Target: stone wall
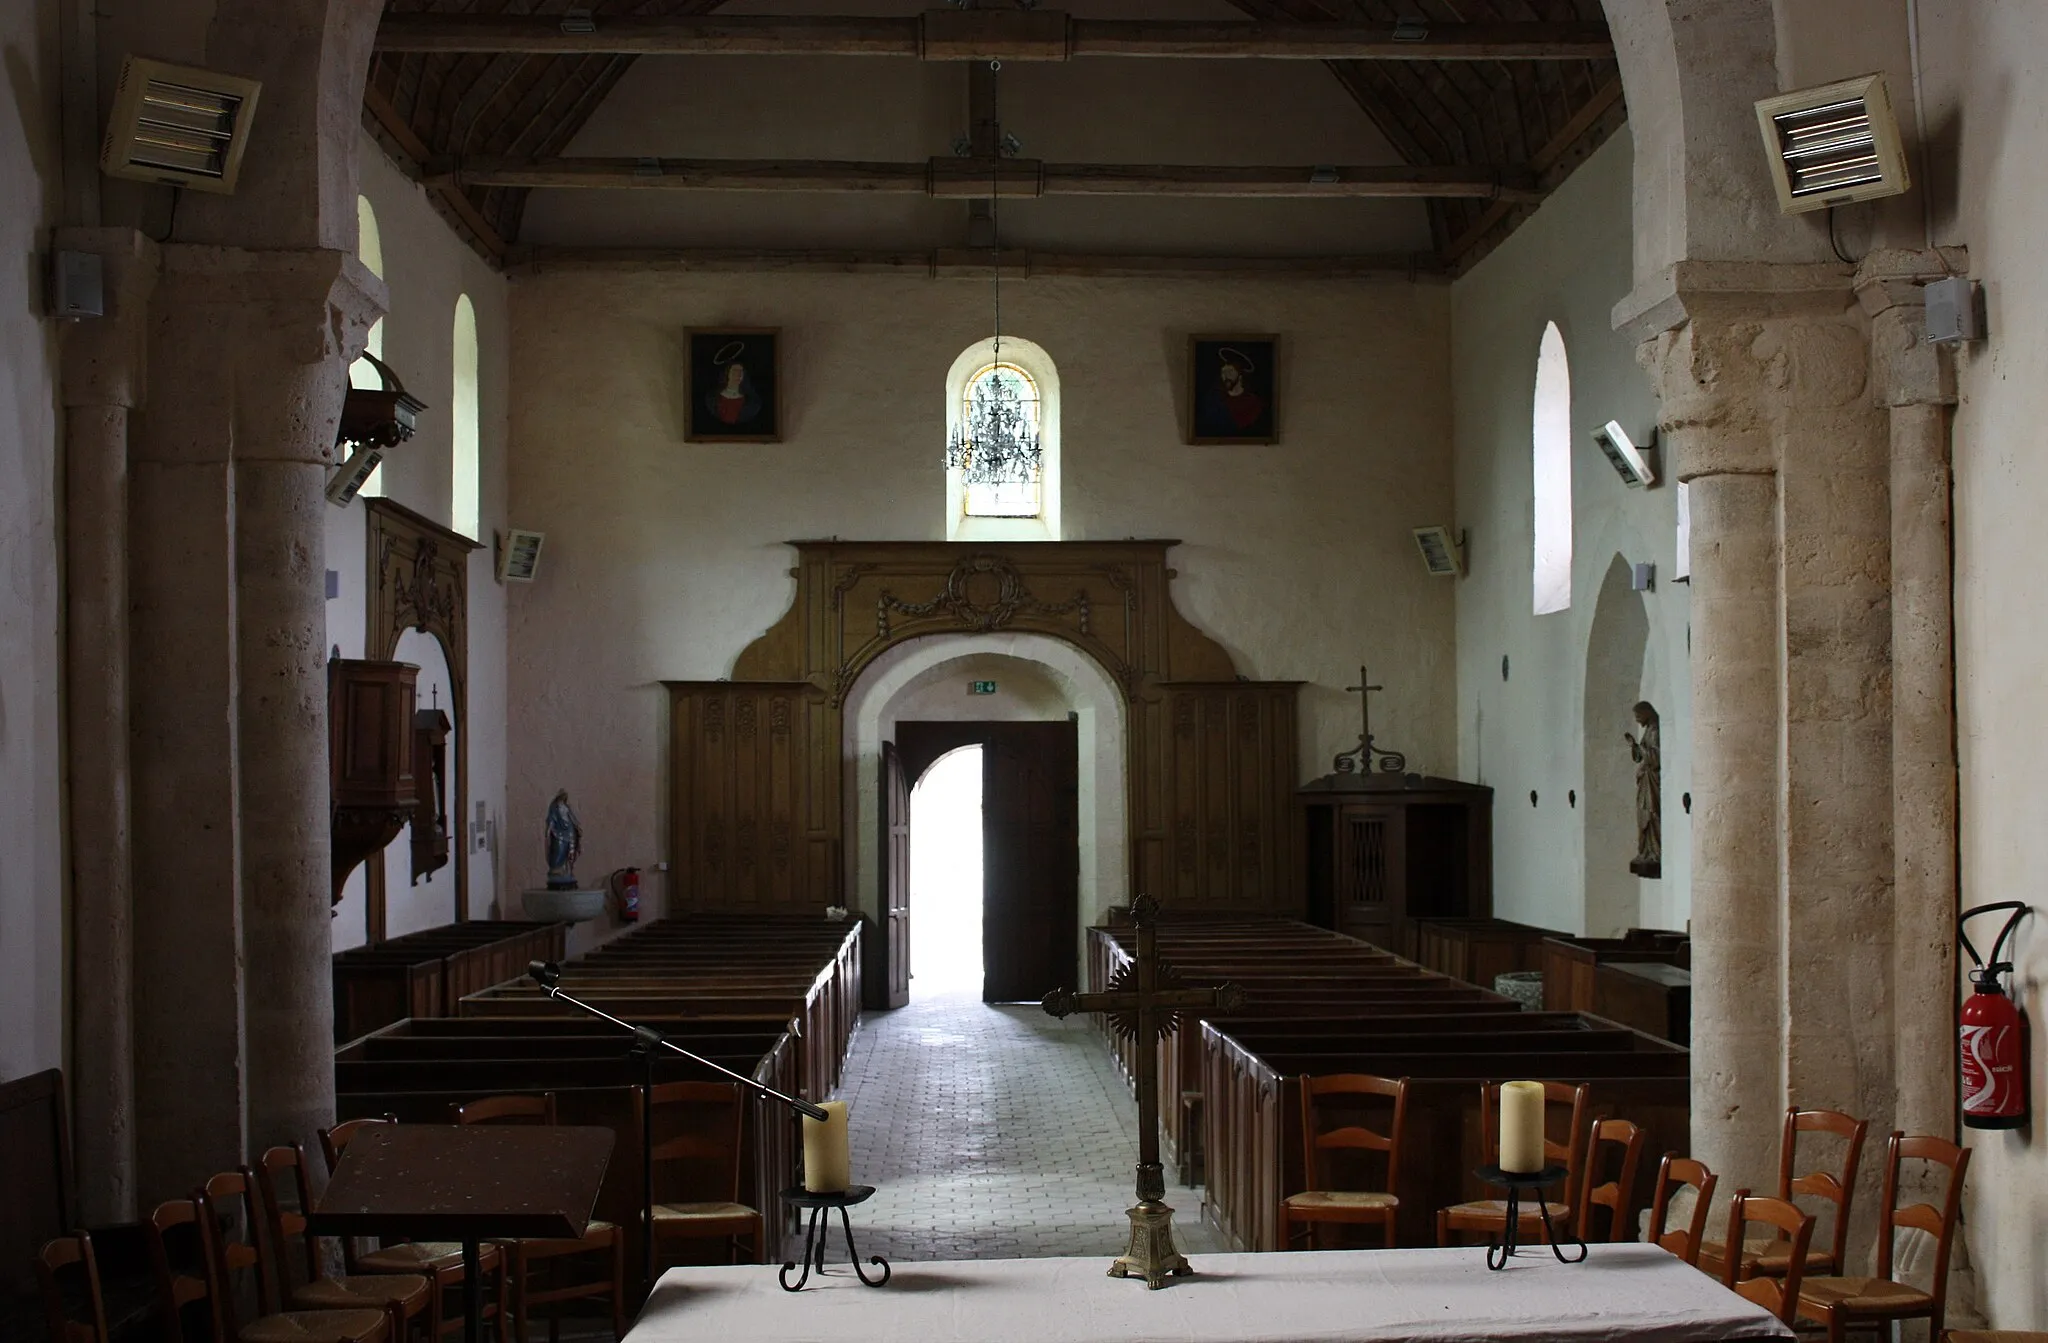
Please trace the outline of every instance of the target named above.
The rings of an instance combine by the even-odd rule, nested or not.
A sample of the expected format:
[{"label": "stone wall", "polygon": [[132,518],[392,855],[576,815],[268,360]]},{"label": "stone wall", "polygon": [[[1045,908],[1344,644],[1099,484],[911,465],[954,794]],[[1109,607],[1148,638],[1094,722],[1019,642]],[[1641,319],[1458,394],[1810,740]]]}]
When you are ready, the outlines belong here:
[{"label": "stone wall", "polygon": [[[513,745],[510,815],[534,815],[557,786],[577,799],[593,871],[656,860],[666,825],[661,679],[713,679],[789,605],[792,538],[937,539],[944,535],[944,377],[957,352],[987,334],[989,287],[977,281],[851,276],[562,274],[513,282],[512,524],[548,533],[540,581],[510,595]],[[1178,537],[1176,602],[1253,679],[1302,679],[1302,768],[1313,775],[1357,737],[1357,663],[1368,660],[1389,691],[1375,702],[1375,727],[1423,770],[1453,770],[1451,583],[1424,574],[1409,529],[1451,517],[1446,288],[1428,283],[1030,281],[1004,286],[1005,329],[1041,344],[1057,364],[1063,403],[1064,538]],[[721,322],[782,328],[787,441],[767,446],[681,442],[683,328]],[[1282,443],[1267,447],[1185,447],[1180,428],[1188,333],[1209,330],[1282,333]],[[513,854],[509,885],[539,877],[538,858]]]},{"label": "stone wall", "polygon": [[[1690,587],[1676,580],[1676,485],[1662,453],[1655,488],[1626,488],[1590,436],[1611,418],[1646,443],[1656,422],[1656,402],[1627,337],[1610,329],[1609,310],[1630,287],[1631,140],[1624,130],[1598,151],[1507,242],[1453,285],[1451,356],[1458,526],[1469,530],[1468,575],[1458,582],[1458,776],[1495,786],[1495,911],[1501,917],[1571,932],[1612,935],[1616,909],[1634,908],[1633,926],[1683,928],[1691,913],[1690,820],[1682,800],[1690,788],[1691,713],[1687,647]],[[1572,393],[1573,581],[1569,610],[1533,616],[1531,587],[1532,399],[1539,339],[1552,320],[1565,338]],[[1634,852],[1633,766],[1622,733],[1634,730],[1630,710],[1636,699],[1650,700],[1662,715],[1663,877],[1639,880],[1626,867]],[[1655,563],[1657,587],[1642,595],[1609,582],[1615,564]],[[1639,643],[1589,680],[1588,666],[1614,661],[1607,626],[1625,616],[1640,624]],[[1589,919],[1588,887],[1598,893]]]}]

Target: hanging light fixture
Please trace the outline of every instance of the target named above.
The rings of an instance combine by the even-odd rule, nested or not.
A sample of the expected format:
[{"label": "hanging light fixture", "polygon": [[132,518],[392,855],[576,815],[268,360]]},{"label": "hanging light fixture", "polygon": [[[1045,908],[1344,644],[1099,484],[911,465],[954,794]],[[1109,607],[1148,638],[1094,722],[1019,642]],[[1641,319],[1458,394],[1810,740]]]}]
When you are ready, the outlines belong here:
[{"label": "hanging light fixture", "polygon": [[991,190],[990,207],[994,333],[992,370],[974,379],[968,403],[948,438],[946,467],[961,472],[963,484],[981,486],[1035,484],[1039,478],[1043,452],[1024,376],[1002,363],[1001,248],[999,217],[1001,158],[1013,143],[1003,132],[999,114],[998,85],[1001,61],[991,61]]}]

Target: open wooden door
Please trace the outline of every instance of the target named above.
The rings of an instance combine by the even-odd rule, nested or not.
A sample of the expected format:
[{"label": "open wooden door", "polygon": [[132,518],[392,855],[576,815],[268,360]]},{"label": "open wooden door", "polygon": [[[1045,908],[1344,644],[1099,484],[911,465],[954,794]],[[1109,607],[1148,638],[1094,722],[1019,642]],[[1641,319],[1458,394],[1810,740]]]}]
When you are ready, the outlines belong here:
[{"label": "open wooden door", "polygon": [[987,724],[983,747],[984,913],[983,925],[984,1001],[993,1002],[1036,1001],[1053,988],[1077,986],[1078,902],[1077,730],[1072,722]]},{"label": "open wooden door", "polygon": [[885,946],[886,1007],[900,1008],[908,1003],[910,980],[910,792],[901,756],[893,742],[883,742],[881,757],[881,845],[882,935]]}]

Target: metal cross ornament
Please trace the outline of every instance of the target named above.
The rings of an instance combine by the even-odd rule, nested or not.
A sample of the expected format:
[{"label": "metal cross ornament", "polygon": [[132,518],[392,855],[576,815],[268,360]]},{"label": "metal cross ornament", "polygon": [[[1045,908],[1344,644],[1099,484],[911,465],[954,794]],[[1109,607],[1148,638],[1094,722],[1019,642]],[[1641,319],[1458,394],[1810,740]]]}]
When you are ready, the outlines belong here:
[{"label": "metal cross ornament", "polygon": [[1164,1202],[1165,1182],[1159,1151],[1158,1044],[1174,1031],[1183,1010],[1210,1010],[1228,1013],[1242,1009],[1245,998],[1242,988],[1229,982],[1210,988],[1187,988],[1157,953],[1158,901],[1141,895],[1130,908],[1137,944],[1131,963],[1116,971],[1106,992],[1079,993],[1062,989],[1046,994],[1042,1006],[1057,1019],[1079,1012],[1103,1013],[1115,1034],[1135,1042],[1140,1143],[1136,1179],[1137,1205],[1128,1209],[1130,1237],[1126,1251],[1110,1266],[1109,1276],[1142,1278],[1152,1290],[1165,1286],[1169,1277],[1189,1274],[1194,1270],[1174,1245],[1171,1227],[1172,1209]]},{"label": "metal cross ornament", "polygon": [[1371,683],[1366,666],[1360,665],[1360,685],[1346,687],[1347,693],[1359,693],[1361,697],[1361,732],[1358,746],[1333,758],[1333,769],[1339,773],[1373,773],[1377,767],[1380,772],[1403,773],[1407,769],[1404,753],[1378,747],[1370,728],[1370,694],[1384,690],[1383,686]]}]

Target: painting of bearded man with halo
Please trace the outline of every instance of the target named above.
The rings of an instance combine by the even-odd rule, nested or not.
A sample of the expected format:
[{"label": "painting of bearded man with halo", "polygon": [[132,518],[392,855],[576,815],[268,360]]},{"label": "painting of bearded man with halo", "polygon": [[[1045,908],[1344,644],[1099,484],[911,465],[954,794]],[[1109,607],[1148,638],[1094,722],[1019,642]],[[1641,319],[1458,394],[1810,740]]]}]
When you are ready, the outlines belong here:
[{"label": "painting of bearded man with halo", "polygon": [[1187,442],[1194,444],[1269,444],[1277,442],[1277,335],[1256,336],[1191,336]]}]

